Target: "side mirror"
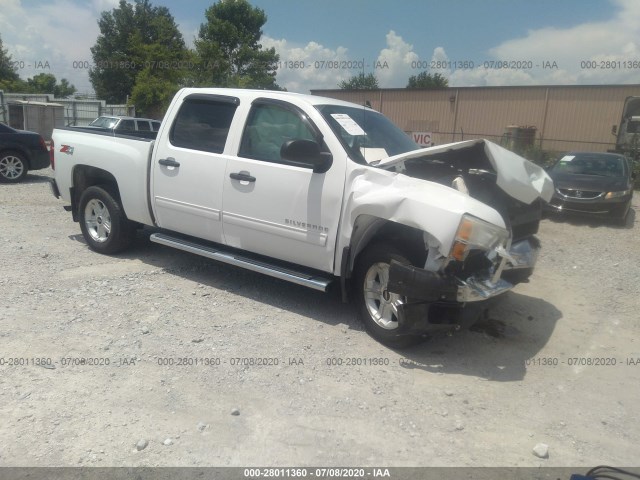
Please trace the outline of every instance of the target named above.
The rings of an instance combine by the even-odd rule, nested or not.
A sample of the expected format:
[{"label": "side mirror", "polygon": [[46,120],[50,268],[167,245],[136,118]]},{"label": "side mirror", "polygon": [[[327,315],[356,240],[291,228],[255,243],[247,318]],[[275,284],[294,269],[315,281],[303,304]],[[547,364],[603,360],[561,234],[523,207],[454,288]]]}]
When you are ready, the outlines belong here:
[{"label": "side mirror", "polygon": [[611,130],[611,134],[613,135],[617,135],[617,125],[613,125]]},{"label": "side mirror", "polygon": [[333,159],[331,153],[327,152],[322,152],[318,143],[313,141],[300,139],[288,141],[282,145],[280,153],[281,158],[291,165],[312,169],[314,173],[325,173],[331,167]]}]

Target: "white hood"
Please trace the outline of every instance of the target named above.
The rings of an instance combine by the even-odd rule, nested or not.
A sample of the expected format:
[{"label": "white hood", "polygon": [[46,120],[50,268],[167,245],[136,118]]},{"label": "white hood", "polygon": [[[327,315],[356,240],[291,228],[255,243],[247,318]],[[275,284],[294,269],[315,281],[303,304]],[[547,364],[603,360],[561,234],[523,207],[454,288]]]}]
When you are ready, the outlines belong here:
[{"label": "white hood", "polygon": [[483,144],[485,153],[492,166],[497,174],[497,185],[510,196],[529,205],[539,197],[548,202],[552,197],[554,190],[553,181],[542,168],[520,156],[496,144],[484,139],[477,139],[436,146],[417,150],[393,156],[376,162],[372,162],[371,165],[384,168],[398,165],[409,159],[434,155],[447,151],[462,150],[473,147],[479,144]]}]

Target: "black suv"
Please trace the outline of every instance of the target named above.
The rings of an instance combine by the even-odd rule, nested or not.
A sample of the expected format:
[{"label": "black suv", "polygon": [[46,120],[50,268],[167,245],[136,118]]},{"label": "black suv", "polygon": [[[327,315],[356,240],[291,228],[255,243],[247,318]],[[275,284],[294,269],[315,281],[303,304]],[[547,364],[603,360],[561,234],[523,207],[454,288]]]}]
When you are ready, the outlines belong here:
[{"label": "black suv", "polygon": [[157,135],[161,122],[152,119],[144,118],[138,118],[122,116],[101,116],[92,121],[87,127],[75,127],[82,129],[89,129],[101,131],[108,133],[116,134],[129,135],[138,137],[151,138],[155,139]]}]

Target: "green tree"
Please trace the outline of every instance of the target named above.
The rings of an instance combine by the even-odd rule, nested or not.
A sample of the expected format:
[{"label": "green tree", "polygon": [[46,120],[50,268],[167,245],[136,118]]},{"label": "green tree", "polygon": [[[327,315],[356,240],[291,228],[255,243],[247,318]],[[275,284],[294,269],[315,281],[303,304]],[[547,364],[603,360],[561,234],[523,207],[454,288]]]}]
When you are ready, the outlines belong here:
[{"label": "green tree", "polygon": [[[154,64],[152,60],[143,59],[162,58],[166,53],[162,44],[154,43],[152,44],[142,44],[138,53],[140,60],[135,60],[145,66],[136,76],[134,86],[131,92],[130,103],[136,105],[136,110],[149,117],[156,118],[161,118],[176,92],[183,86],[188,86],[189,69],[194,67],[193,53],[185,47],[180,56],[174,60],[165,60]],[[157,22],[167,21],[166,17],[157,20]]]},{"label": "green tree", "polygon": [[444,88],[448,87],[448,79],[439,73],[431,74],[425,71],[416,75],[410,76],[406,88],[410,89],[423,88]]},{"label": "green tree", "polygon": [[[111,103],[123,102],[136,91],[133,101],[138,100],[142,102],[138,107],[142,112],[161,109],[169,101],[165,98],[168,83],[177,89],[186,76],[189,54],[182,36],[173,17],[167,8],[152,6],[149,0],[137,0],[132,4],[124,0],[120,0],[119,6],[110,11],[103,12],[98,22],[101,33],[91,50],[95,66],[89,73],[90,79],[97,95]],[[148,83],[137,86],[138,82]],[[152,103],[148,103],[149,99],[154,99]]]},{"label": "green tree", "polygon": [[54,89],[57,82],[56,77],[52,74],[47,73],[43,73],[35,75],[35,76],[26,80],[26,93],[39,93],[54,94]]},{"label": "green tree", "polygon": [[69,83],[67,79],[62,79],[59,84],[54,75],[49,73],[40,73],[24,81],[19,78],[10,84],[6,91],[11,92],[27,93],[46,94],[50,94],[60,98],[65,98],[75,93],[76,88]]},{"label": "green tree", "polygon": [[74,85],[70,84],[66,78],[62,78],[59,84],[54,85],[54,94],[56,98],[66,98],[74,94],[77,90]]},{"label": "green tree", "polygon": [[18,74],[16,63],[8,52],[8,49],[5,49],[3,45],[2,39],[0,36],[0,89],[9,92],[17,91],[22,87],[23,83]]},{"label": "green tree", "polygon": [[51,94],[59,98],[64,98],[73,94],[77,89],[69,83],[67,79],[61,79],[60,84],[54,75],[49,73],[42,73],[36,75],[23,83],[22,93],[42,93]]},{"label": "green tree", "polygon": [[196,85],[207,86],[238,87],[245,88],[281,89],[276,82],[277,63],[279,59],[274,48],[264,49],[259,42],[263,33],[262,28],[268,18],[262,9],[251,6],[247,0],[220,0],[205,11],[206,22],[201,24],[195,44],[198,66],[193,79]]},{"label": "green tree", "polygon": [[339,89],[352,90],[374,90],[379,89],[378,81],[376,77],[372,72],[366,75],[364,73],[360,73],[359,75],[353,76],[349,79],[345,81],[341,81],[338,85]]},{"label": "green tree", "polygon": [[141,112],[142,115],[153,118],[161,118],[168,107],[171,100],[180,87],[175,81],[155,74],[152,69],[146,68],[136,76],[136,82],[131,95],[130,103],[136,106],[136,111]]}]

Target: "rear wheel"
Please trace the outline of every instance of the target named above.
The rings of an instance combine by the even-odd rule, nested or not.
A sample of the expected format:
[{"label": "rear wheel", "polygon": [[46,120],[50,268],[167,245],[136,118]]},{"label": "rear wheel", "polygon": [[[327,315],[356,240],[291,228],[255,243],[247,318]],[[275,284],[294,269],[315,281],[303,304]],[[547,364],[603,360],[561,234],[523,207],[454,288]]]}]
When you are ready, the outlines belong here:
[{"label": "rear wheel", "polygon": [[135,234],[134,224],[127,219],[121,206],[115,191],[107,187],[92,186],[86,189],[81,196],[79,206],[80,224],[83,235],[90,248],[100,253],[111,254],[119,252],[127,248],[131,243]]},{"label": "rear wheel", "polygon": [[27,174],[28,170],[27,162],[23,155],[17,152],[10,151],[6,152],[0,153],[0,181],[8,183],[16,183],[24,179]]},{"label": "rear wheel", "polygon": [[367,331],[380,342],[390,347],[403,348],[420,342],[422,337],[414,335],[401,335],[397,333],[400,306],[406,302],[406,297],[387,291],[390,264],[392,260],[407,265],[411,263],[405,255],[389,244],[377,243],[367,248],[360,256],[356,267],[355,276],[358,308],[360,316]]}]

